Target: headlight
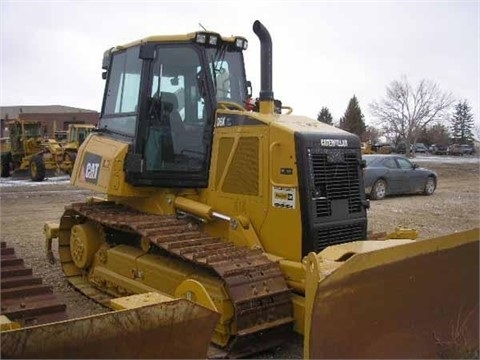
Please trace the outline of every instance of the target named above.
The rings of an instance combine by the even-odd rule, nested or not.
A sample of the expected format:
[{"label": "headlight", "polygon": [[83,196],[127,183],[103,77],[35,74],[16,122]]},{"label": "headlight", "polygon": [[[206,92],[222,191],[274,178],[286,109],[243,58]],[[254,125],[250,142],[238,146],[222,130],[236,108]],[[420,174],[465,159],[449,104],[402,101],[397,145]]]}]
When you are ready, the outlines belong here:
[{"label": "headlight", "polygon": [[246,39],[242,38],[236,38],[235,41],[235,47],[239,49],[246,50],[248,46],[248,41]]},{"label": "headlight", "polygon": [[206,46],[217,47],[220,45],[221,41],[220,35],[216,33],[210,33],[200,32],[195,34],[195,41],[196,43],[206,45]]},{"label": "headlight", "polygon": [[206,34],[197,34],[196,37],[196,42],[204,44],[206,43]]},{"label": "headlight", "polygon": [[218,36],[214,35],[210,35],[209,40],[209,44],[213,46],[216,46],[218,42]]},{"label": "headlight", "polygon": [[241,48],[243,48],[243,40],[241,39],[236,39],[236,47]]},{"label": "headlight", "polygon": [[248,41],[246,39],[242,38],[236,38],[235,41],[235,46],[240,49],[245,50],[247,49],[248,45]]}]

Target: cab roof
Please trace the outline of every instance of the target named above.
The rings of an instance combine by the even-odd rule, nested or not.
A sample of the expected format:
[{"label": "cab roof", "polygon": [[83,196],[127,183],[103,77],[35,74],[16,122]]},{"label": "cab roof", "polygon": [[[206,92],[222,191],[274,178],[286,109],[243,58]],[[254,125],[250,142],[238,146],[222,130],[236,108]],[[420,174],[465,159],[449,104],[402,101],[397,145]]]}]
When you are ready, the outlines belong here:
[{"label": "cab roof", "polygon": [[140,39],[121,45],[119,45],[109,50],[111,52],[122,50],[135,46],[146,43],[159,43],[182,42],[193,42],[198,34],[215,35],[219,37],[223,42],[232,43],[236,41],[239,38],[246,39],[241,36],[228,36],[226,37],[214,32],[208,31],[198,31],[185,34],[169,35],[154,35],[150,36]]}]

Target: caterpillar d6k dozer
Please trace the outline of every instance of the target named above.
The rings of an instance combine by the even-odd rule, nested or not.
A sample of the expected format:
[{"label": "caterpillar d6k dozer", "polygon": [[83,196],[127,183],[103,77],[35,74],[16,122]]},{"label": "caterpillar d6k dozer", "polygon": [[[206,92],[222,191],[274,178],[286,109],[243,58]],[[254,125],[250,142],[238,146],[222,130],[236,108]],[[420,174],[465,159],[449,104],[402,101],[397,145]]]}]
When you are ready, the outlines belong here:
[{"label": "caterpillar d6k dozer", "polygon": [[58,225],[46,224],[48,250],[51,254],[51,240],[58,235],[58,251],[64,273],[74,286],[88,295],[100,291],[115,296],[155,291],[190,299],[221,314],[211,341],[223,356],[242,356],[266,349],[288,340],[293,330],[305,335],[305,357],[437,357],[449,351],[474,351],[478,346],[478,230],[417,242],[412,231],[397,231],[387,240],[367,241],[367,206],[362,175],[361,145],[358,136],[304,117],[291,115],[292,109],[274,98],[272,87],[272,43],[267,29],[258,21],[252,26],[261,43],[261,89],[258,101],[251,102],[251,84],[246,80],[243,52],[247,47],[247,39],[204,31],[177,36],[153,36],[108,50],[104,55],[103,66],[106,83],[100,125],[80,147],[71,178],[73,185],[105,194],[105,199],[95,198],[68,206]]}]

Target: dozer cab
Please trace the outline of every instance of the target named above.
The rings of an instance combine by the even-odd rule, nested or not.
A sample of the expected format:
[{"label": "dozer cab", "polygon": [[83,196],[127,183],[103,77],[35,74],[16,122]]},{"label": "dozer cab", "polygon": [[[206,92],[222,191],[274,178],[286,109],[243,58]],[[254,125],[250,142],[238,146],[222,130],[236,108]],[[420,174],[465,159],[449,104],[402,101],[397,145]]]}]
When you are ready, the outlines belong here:
[{"label": "dozer cab", "polygon": [[360,138],[355,135],[308,118],[292,114],[292,109],[274,98],[272,83],[272,46],[270,34],[258,20],[252,26],[261,43],[261,88],[258,100],[252,101],[251,86],[246,77],[243,54],[248,45],[246,38],[202,31],[176,36],[153,36],[105,51],[103,62],[105,90],[99,126],[79,148],[70,183],[106,196],[68,205],[58,225],[47,223],[47,249],[52,256],[51,240],[58,236],[58,251],[62,269],[72,285],[94,299],[100,293],[113,297],[155,291],[189,299],[221,314],[212,338],[215,350],[226,356],[244,356],[286,342],[294,331],[305,335],[305,357],[415,357],[437,357],[450,351],[478,351],[478,229],[417,242],[413,231],[397,231],[384,240],[367,240],[367,202],[364,191]]},{"label": "dozer cab", "polygon": [[59,146],[50,145],[45,137],[41,122],[33,121],[13,120],[7,123],[9,134],[9,149],[2,150],[1,159],[1,177],[7,177],[12,176],[18,178],[26,178],[30,177],[32,181],[42,181],[47,174],[54,174],[57,169],[56,157],[61,151]]}]

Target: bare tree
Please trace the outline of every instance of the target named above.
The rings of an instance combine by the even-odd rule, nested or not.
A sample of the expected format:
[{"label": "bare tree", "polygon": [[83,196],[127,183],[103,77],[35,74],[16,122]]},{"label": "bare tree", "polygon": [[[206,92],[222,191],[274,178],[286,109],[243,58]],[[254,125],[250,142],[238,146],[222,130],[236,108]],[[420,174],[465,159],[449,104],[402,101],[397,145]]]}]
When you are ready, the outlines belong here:
[{"label": "bare tree", "polygon": [[450,141],[450,134],[448,128],[444,125],[439,123],[435,123],[426,127],[422,132],[418,139],[422,142],[428,144],[444,145],[448,145]]},{"label": "bare tree", "polygon": [[374,145],[378,140],[381,135],[382,137],[382,132],[377,129],[376,127],[369,125],[366,126],[365,135],[365,140],[371,144]]},{"label": "bare tree", "polygon": [[421,132],[426,126],[435,121],[443,121],[454,100],[451,94],[442,92],[437,84],[428,80],[421,80],[415,88],[412,87],[404,75],[400,81],[396,80],[391,83],[386,90],[386,96],[379,101],[375,101],[370,104],[369,108],[372,115],[383,129],[395,139],[397,143],[400,141],[405,141],[407,150],[411,144],[415,144]]}]

